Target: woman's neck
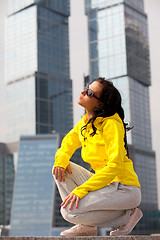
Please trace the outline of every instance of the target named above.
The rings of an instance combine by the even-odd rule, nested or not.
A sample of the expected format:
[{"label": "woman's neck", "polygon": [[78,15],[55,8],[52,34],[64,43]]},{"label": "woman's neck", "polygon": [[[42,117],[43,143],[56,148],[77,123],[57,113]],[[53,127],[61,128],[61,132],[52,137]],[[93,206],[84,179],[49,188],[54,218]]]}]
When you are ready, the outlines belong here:
[{"label": "woman's neck", "polygon": [[93,112],[91,112],[87,110],[86,110],[88,121],[93,117]]}]

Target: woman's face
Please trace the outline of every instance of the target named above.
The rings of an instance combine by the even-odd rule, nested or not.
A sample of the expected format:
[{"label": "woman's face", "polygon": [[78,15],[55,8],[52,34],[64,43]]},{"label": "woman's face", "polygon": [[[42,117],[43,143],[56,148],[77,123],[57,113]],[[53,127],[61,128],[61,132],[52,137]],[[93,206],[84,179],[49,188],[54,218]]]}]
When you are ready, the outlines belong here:
[{"label": "woman's face", "polygon": [[[86,93],[86,90],[82,90],[84,91],[81,91],[81,94],[77,102],[77,103],[83,107],[88,111],[93,112],[95,108],[100,106],[101,102],[93,96],[89,98]],[[89,85],[89,89],[91,89],[96,97],[99,98],[100,98],[102,91],[102,86],[99,82],[95,81],[93,83]]]}]

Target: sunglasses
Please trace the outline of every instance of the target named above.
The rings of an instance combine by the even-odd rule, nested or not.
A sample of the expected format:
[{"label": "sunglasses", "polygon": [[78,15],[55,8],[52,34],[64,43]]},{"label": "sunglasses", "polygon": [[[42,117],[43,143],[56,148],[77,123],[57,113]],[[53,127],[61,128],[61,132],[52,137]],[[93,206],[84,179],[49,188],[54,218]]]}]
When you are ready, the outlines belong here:
[{"label": "sunglasses", "polygon": [[94,95],[94,93],[90,88],[89,90],[89,85],[87,85],[85,89],[85,93],[89,98],[94,97],[98,100],[100,100],[100,98],[99,98]]}]

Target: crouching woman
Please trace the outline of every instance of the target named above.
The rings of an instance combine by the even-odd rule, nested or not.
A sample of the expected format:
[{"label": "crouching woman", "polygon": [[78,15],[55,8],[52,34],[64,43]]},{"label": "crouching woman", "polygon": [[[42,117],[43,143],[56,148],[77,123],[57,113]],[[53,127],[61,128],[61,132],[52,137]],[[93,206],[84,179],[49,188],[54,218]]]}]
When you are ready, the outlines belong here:
[{"label": "crouching woman", "polygon": [[[75,126],[64,138],[61,145],[61,148],[57,150],[55,157],[55,161],[52,172],[60,194],[62,199],[61,209],[61,213],[64,219],[76,225],[66,231],[61,232],[61,236],[92,236],[97,235],[97,227],[109,227],[118,228],[110,232],[110,235],[128,235],[142,217],[142,213],[138,206],[141,201],[141,195],[140,184],[137,176],[134,170],[132,161],[128,156],[127,152],[126,131],[126,126],[124,123],[124,112],[121,103],[121,96],[118,90],[114,87],[112,83],[102,78],[98,78],[89,85],[86,89],[82,91],[77,103],[86,109],[86,113],[80,121]],[[89,163],[95,174],[76,164],[69,161],[73,153],[82,146],[81,154],[84,161]]]}]

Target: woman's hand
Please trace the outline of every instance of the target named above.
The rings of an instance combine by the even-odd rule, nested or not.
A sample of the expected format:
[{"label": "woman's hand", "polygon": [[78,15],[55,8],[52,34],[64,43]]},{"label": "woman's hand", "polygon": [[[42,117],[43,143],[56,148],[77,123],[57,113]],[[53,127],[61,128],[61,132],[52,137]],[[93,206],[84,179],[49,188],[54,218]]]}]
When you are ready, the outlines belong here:
[{"label": "woman's hand", "polygon": [[73,193],[70,193],[64,200],[61,205],[61,207],[62,205],[64,209],[70,202],[69,210],[71,210],[75,202],[76,204],[76,208],[78,208],[78,204],[79,204],[80,197]]},{"label": "woman's hand", "polygon": [[[65,169],[62,167],[54,167],[53,170],[53,176],[54,174],[57,181],[59,178],[60,183],[61,181],[65,182]],[[70,164],[70,162],[66,169],[70,174],[72,174]]]}]

